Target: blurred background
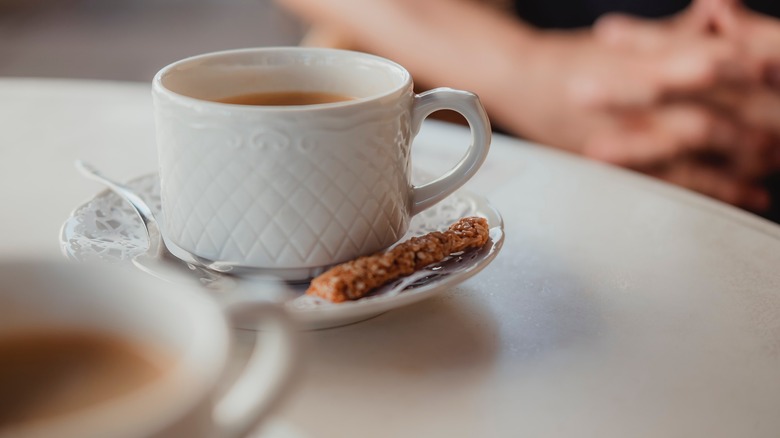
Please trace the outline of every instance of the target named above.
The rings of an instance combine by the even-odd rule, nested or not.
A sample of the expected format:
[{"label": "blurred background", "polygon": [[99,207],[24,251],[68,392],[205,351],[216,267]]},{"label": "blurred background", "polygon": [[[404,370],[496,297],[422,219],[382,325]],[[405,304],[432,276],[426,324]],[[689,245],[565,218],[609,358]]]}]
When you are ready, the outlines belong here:
[{"label": "blurred background", "polygon": [[188,56],[216,50],[255,46],[296,45],[303,34],[303,27],[296,19],[269,0],[0,0],[0,76],[75,78],[138,81],[150,81],[157,70],[171,62]]},{"label": "blurred background", "polygon": [[[219,50],[247,47],[297,45],[304,36],[307,27],[288,11],[281,9],[274,0],[0,0],[0,77],[32,77],[92,79],[149,82],[159,69],[176,60],[193,55]],[[774,175],[764,184],[774,192],[775,204],[764,216],[780,223],[780,173]],[[491,5],[505,8],[510,2],[503,0],[483,0]],[[765,4],[776,8],[780,0],[766,0]],[[545,144],[555,144],[541,136],[533,140]],[[437,85],[448,84],[449,77],[434,81]],[[449,120],[459,120],[449,113],[439,117]],[[312,0],[307,4],[320,5],[316,0]],[[475,87],[463,87],[479,92]],[[535,107],[531,113],[538,113]]]}]

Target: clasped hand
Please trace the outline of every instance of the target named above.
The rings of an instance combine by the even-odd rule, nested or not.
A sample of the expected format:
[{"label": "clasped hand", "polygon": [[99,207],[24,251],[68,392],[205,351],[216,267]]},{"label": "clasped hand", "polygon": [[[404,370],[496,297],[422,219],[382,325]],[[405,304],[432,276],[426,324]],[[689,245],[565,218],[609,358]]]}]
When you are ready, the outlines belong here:
[{"label": "clasped hand", "polygon": [[[550,32],[538,53],[550,62],[541,64],[538,81],[555,80],[562,84],[560,100],[551,95],[550,102],[568,102],[558,113],[568,126],[546,126],[541,118],[528,125],[532,138],[534,128],[550,143],[576,150],[585,155],[645,172],[736,205],[757,211],[765,210],[771,201],[761,183],[766,176],[780,169],[780,27],[779,21],[751,12],[733,1],[697,1],[679,15],[663,21],[652,21],[617,15],[604,16],[588,33]],[[545,72],[557,71],[557,78],[542,78]]]}]

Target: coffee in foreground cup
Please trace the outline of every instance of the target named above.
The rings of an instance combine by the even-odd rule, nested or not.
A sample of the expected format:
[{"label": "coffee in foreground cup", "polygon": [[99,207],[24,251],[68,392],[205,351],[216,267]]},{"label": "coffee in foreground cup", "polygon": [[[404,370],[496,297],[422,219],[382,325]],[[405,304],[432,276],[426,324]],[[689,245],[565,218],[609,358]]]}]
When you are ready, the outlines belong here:
[{"label": "coffee in foreground cup", "polygon": [[0,428],[52,418],[97,405],[142,387],[163,375],[171,360],[161,351],[157,351],[150,346],[139,345],[119,337],[86,330],[58,330],[43,328],[21,334],[0,336]]},{"label": "coffee in foreground cup", "polygon": [[[0,438],[242,438],[262,421],[284,392],[292,370],[293,346],[289,321],[282,309],[272,304],[236,301],[222,306],[202,290],[163,281],[138,271],[105,264],[73,263],[58,259],[0,260]],[[231,339],[226,312],[238,309],[253,314],[256,326],[264,331],[238,379],[227,381]]]}]

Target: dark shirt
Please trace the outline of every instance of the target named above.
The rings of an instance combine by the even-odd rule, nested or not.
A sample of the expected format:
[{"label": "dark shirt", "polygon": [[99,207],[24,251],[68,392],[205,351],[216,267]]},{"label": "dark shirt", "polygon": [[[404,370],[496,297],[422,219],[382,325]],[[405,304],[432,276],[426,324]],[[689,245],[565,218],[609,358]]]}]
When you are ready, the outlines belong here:
[{"label": "dark shirt", "polygon": [[[689,5],[691,1],[681,0],[515,0],[515,9],[518,15],[528,22],[536,26],[544,28],[572,28],[588,26],[592,25],[599,16],[610,12],[620,12],[650,18],[668,16],[680,11]],[[780,17],[780,0],[745,0],[744,4],[757,11],[774,16]]]}]

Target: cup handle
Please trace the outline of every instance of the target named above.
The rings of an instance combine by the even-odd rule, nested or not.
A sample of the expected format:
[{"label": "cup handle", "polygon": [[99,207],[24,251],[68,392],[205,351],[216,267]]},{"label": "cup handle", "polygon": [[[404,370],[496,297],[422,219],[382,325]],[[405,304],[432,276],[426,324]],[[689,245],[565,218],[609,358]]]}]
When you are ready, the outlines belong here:
[{"label": "cup handle", "polygon": [[473,176],[487,157],[491,140],[491,126],[485,111],[479,100],[478,96],[470,92],[446,88],[437,88],[415,96],[412,114],[412,132],[415,137],[420,129],[423,121],[433,112],[446,109],[453,110],[464,116],[470,127],[472,138],[471,144],[465,155],[454,168],[435,180],[412,189],[411,216],[415,215],[439,202],[454,192]]},{"label": "cup handle", "polygon": [[293,362],[296,352],[292,323],[282,308],[268,302],[233,302],[229,307],[244,310],[249,308],[258,319],[258,331],[254,349],[242,373],[235,381],[229,390],[216,404],[213,411],[215,425],[221,436],[232,438],[244,437],[265,418],[285,390],[295,368]]}]

